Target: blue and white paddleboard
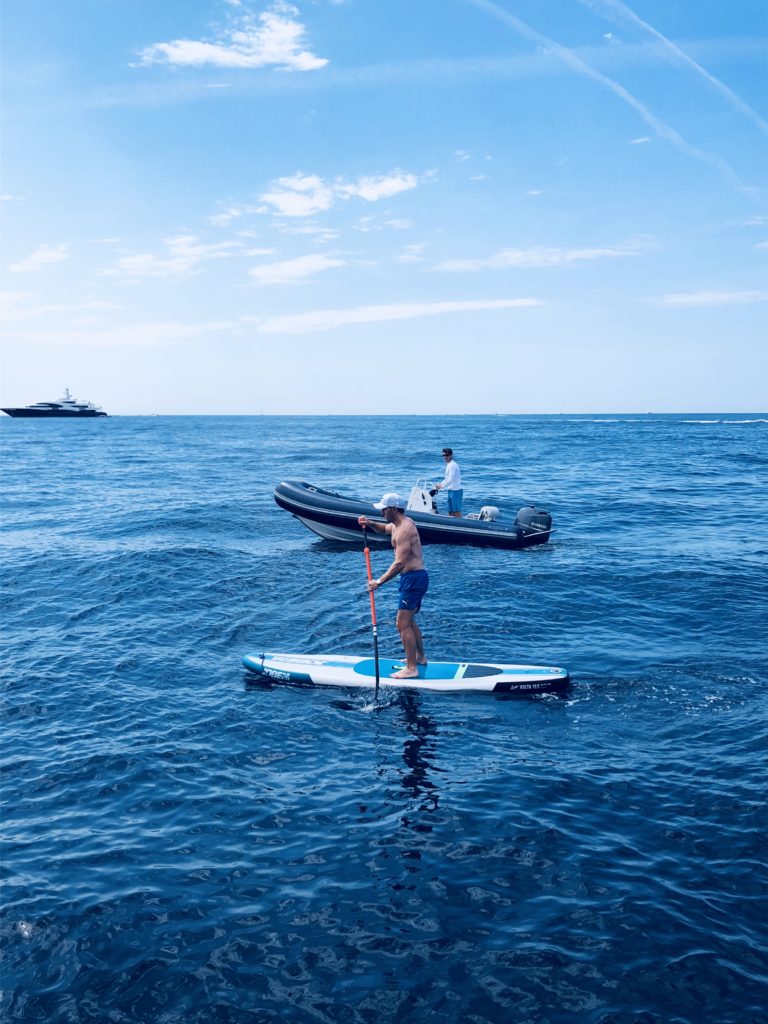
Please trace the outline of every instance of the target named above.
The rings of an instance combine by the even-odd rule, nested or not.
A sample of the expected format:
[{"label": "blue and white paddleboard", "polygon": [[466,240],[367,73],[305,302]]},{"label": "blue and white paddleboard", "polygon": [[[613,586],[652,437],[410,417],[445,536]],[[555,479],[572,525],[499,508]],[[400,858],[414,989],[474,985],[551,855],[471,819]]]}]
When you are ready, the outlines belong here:
[{"label": "blue and white paddleboard", "polygon": [[[532,693],[561,690],[569,685],[568,670],[554,667],[490,663],[452,662],[432,662],[420,668],[418,678],[395,679],[390,676],[404,667],[404,662],[380,657],[379,662],[380,686],[384,688],[405,688],[449,692],[477,691],[499,693]],[[375,663],[373,658],[338,655],[304,655],[273,653],[253,653],[242,658],[245,667],[266,681],[306,686],[371,687],[375,686]]]}]

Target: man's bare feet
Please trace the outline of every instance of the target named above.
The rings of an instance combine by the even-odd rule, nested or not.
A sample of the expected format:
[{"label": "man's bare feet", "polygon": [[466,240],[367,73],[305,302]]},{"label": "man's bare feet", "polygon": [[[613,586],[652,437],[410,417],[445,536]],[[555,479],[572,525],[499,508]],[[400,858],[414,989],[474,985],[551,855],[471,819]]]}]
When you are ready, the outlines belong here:
[{"label": "man's bare feet", "polygon": [[392,673],[391,678],[396,679],[405,679],[418,678],[418,670],[410,670],[405,668],[395,673]]}]

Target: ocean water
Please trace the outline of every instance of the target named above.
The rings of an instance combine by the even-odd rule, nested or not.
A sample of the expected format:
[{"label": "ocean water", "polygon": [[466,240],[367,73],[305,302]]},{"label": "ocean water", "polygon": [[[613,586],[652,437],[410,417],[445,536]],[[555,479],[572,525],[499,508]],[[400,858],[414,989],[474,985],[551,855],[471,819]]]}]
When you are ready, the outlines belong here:
[{"label": "ocean water", "polygon": [[[214,1022],[472,1022],[628,1024],[763,1024],[768,987],[767,748],[768,415],[380,418],[119,418],[80,422],[2,420],[2,876],[0,1016],[8,1021],[210,1024]],[[550,510],[557,530],[548,546],[517,552],[434,546],[424,549],[432,583],[420,618],[429,657],[550,663],[568,666],[574,682],[566,697],[415,694],[291,688],[253,683],[239,662],[247,651],[370,653],[371,633],[363,551],[323,543],[273,503],[272,489],[281,479],[296,478],[369,499],[439,473],[445,443],[463,468],[467,511],[489,502],[511,514],[531,500]],[[393,586],[378,597],[381,654],[398,654]],[[386,550],[372,553],[377,575],[390,563]]]}]

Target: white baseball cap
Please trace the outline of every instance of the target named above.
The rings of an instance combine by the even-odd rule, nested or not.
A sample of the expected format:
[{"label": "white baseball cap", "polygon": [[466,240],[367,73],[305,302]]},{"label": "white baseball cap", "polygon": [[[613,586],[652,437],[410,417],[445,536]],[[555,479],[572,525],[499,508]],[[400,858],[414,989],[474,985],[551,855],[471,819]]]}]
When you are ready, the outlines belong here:
[{"label": "white baseball cap", "polygon": [[402,497],[395,492],[389,492],[384,494],[380,502],[378,503],[374,503],[374,507],[378,509],[394,508],[404,510],[406,506],[406,503]]}]

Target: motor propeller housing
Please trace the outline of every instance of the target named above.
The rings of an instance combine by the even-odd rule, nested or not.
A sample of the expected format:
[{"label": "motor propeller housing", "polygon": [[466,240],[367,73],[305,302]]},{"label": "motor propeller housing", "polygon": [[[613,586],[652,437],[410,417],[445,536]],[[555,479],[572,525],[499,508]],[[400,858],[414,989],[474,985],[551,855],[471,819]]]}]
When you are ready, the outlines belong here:
[{"label": "motor propeller housing", "polygon": [[527,531],[539,533],[547,532],[551,531],[552,523],[552,518],[549,512],[532,505],[523,507],[519,510],[515,519],[515,526]]}]

